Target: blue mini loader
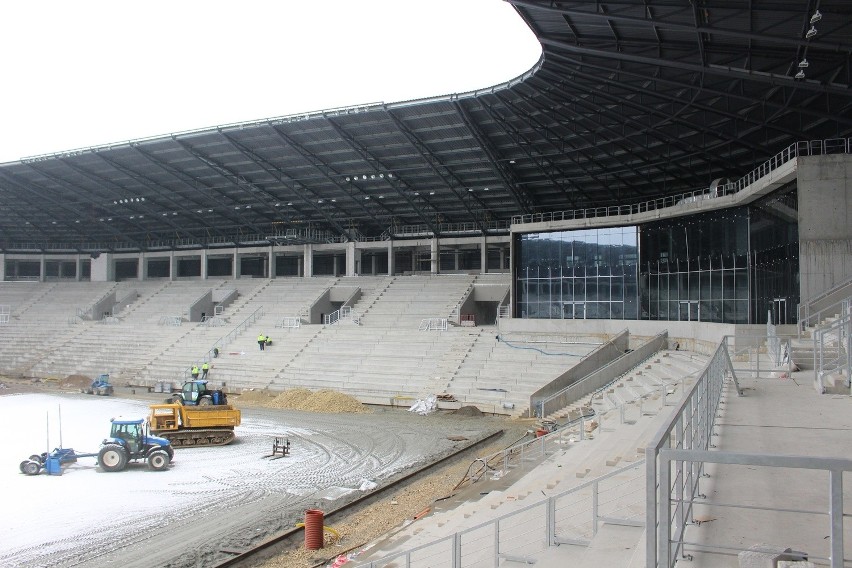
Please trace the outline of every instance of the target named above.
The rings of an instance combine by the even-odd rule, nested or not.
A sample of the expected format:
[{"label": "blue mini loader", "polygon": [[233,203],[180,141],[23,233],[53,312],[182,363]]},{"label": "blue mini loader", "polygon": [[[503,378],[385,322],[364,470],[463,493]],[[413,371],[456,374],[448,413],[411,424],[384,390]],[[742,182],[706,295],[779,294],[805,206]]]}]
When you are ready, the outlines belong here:
[{"label": "blue mini loader", "polygon": [[144,419],[126,420],[113,419],[110,437],[104,440],[99,451],[95,453],[79,453],[71,449],[58,448],[38,455],[34,454],[20,463],[20,472],[29,475],[36,475],[43,470],[50,475],[62,475],[62,465],[76,462],[79,457],[97,457],[97,463],[104,472],[121,471],[125,469],[129,461],[141,460],[146,461],[151,470],[160,471],[167,469],[173,458],[174,451],[169,441],[163,438],[150,435]]},{"label": "blue mini loader", "polygon": [[109,382],[109,374],[102,374],[93,380],[90,386],[81,388],[81,392],[88,394],[93,394],[103,396],[109,396],[113,394],[114,390],[113,386]]}]

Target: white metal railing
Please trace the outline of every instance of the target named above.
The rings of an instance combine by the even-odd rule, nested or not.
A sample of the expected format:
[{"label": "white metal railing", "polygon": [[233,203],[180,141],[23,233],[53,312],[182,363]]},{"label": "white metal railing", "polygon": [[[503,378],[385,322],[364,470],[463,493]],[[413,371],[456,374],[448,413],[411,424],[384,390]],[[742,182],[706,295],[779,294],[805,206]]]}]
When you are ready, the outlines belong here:
[{"label": "white metal railing", "polygon": [[183,321],[183,317],[179,315],[164,315],[159,318],[158,324],[164,326],[181,326]]},{"label": "white metal railing", "polygon": [[735,182],[660,198],[640,203],[554,212],[519,215],[512,217],[512,225],[516,224],[579,220],[584,219],[637,214],[662,209],[736,193],[745,189],[790,161],[800,156],[852,153],[852,138],[842,138],[816,141],[795,142]]},{"label": "white metal railing", "polygon": [[446,331],[448,328],[448,323],[447,318],[425,318],[420,321],[419,327],[419,331]]},{"label": "white metal railing", "polygon": [[301,327],[301,317],[285,317],[274,327],[278,328],[291,329],[297,329]]},{"label": "white metal railing", "polygon": [[642,496],[641,487],[644,461],[640,460],[584,483],[557,495],[539,501],[475,526],[459,531],[441,539],[364,563],[356,564],[356,568],[412,568],[420,566],[439,566],[443,568],[461,568],[477,566],[502,566],[504,562],[535,563],[534,555],[554,546],[567,545],[587,546],[597,533],[600,523],[642,527],[645,521],[633,512],[641,504]]},{"label": "white metal railing", "polygon": [[[754,548],[745,548],[740,536],[722,532],[702,533],[703,539],[691,532],[697,524],[693,508],[699,504],[703,511],[739,509],[738,515],[754,517],[765,515],[774,523],[782,514],[791,526],[815,526],[821,517],[826,520],[826,527],[816,529],[820,535],[828,533],[828,538],[808,543],[808,553],[792,551],[787,556],[828,564],[833,568],[844,567],[843,522],[848,513],[844,514],[844,499],[841,480],[844,472],[852,471],[852,460],[815,456],[798,456],[720,451],[712,443],[718,410],[729,378],[740,396],[741,390],[737,379],[739,372],[732,361],[741,358],[737,353],[732,360],[728,346],[733,339],[726,336],[701,374],[698,381],[646,449],[646,517],[647,534],[645,567],[674,568],[682,558],[691,559],[694,552],[707,552],[731,556],[745,550],[762,551]],[[752,470],[763,468],[783,468],[784,473],[774,474],[792,480],[796,470],[820,471],[827,474],[825,509],[810,502],[810,510],[802,509],[789,502],[767,504],[757,501],[746,503],[724,501],[723,493],[709,497],[702,493],[701,485],[707,464],[725,465],[724,475],[730,477],[740,465]],[[814,477],[809,477],[801,482],[813,484]],[[737,342],[745,339],[738,335]]]},{"label": "white metal railing", "polygon": [[215,342],[207,352],[200,358],[192,362],[183,372],[183,378],[185,382],[191,375],[191,368],[196,365],[200,366],[204,362],[217,357],[221,348],[233,341],[236,337],[263,315],[263,306],[259,306],[244,320],[239,324],[230,332]]},{"label": "white metal railing", "polygon": [[212,316],[204,316],[202,319],[202,324],[206,327],[221,327],[225,325],[227,320],[223,317],[219,315]]},{"label": "white metal railing", "polygon": [[843,294],[842,299],[835,302],[829,306],[821,308],[812,314],[815,305],[821,304],[821,301],[844,290],[848,288],[852,288],[852,278],[851,278],[827,290],[812,298],[808,299],[806,303],[797,305],[797,321],[800,337],[805,328],[818,323],[824,318],[825,314],[836,308],[845,298],[848,294]]},{"label": "white metal railing", "polygon": [[814,342],[814,378],[820,393],[825,391],[824,381],[827,375],[836,374],[845,377],[845,385],[850,387],[850,376],[852,376],[852,298],[842,303],[841,317],[818,329],[813,332]]},{"label": "white metal railing", "polygon": [[4,325],[9,323],[11,315],[11,305],[0,305],[0,325]]}]

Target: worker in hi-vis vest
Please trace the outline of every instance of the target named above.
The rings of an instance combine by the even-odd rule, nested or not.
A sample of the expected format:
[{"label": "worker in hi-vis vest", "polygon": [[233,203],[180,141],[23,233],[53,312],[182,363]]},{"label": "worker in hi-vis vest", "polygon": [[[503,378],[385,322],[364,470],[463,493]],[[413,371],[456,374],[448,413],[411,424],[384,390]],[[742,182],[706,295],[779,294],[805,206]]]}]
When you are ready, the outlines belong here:
[{"label": "worker in hi-vis vest", "polygon": [[259,347],[260,350],[264,350],[265,345],[266,341],[266,336],[262,333],[258,335],[257,340]]}]

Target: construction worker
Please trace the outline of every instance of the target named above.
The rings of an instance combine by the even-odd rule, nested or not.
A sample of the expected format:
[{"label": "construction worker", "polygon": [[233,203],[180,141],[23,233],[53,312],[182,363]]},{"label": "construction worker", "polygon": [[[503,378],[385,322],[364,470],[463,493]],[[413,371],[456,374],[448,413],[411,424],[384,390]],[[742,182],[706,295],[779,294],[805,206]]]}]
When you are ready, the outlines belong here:
[{"label": "construction worker", "polygon": [[262,333],[258,335],[257,340],[259,347],[260,350],[264,350],[264,349],[266,342],[266,336]]},{"label": "construction worker", "polygon": [[209,363],[206,361],[202,363],[201,369],[202,375],[202,379],[206,379],[210,368]]},{"label": "construction worker", "polygon": [[191,369],[191,375],[194,380],[198,378],[199,372],[199,367],[195,364],[194,364]]}]

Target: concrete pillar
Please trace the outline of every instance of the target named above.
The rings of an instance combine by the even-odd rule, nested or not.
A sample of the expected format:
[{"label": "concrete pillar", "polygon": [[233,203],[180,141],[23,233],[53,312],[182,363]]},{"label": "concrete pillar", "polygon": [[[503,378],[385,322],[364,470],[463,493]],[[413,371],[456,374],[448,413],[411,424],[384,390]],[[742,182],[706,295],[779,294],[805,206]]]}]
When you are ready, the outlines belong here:
[{"label": "concrete pillar", "polygon": [[377,267],[376,264],[377,255],[373,254],[372,256],[371,254],[371,273],[374,277],[376,274]]},{"label": "concrete pillar", "polygon": [[170,251],[169,264],[169,280],[173,282],[176,278],[177,272],[177,260],[175,256],[174,251]]},{"label": "concrete pillar", "polygon": [[395,253],[393,244],[392,240],[388,242],[388,275],[392,277],[395,273]]},{"label": "concrete pillar", "polygon": [[76,266],[76,272],[75,281],[79,282],[81,279],[82,272],[83,258],[78,255],[75,262]]},{"label": "concrete pillar", "polygon": [[454,271],[457,272],[459,271],[459,261],[460,253],[459,249],[455,249],[454,252]]},{"label": "concrete pillar", "polygon": [[208,252],[206,248],[201,251],[200,268],[200,276],[203,281],[208,279],[209,266],[208,268]]},{"label": "concrete pillar", "polygon": [[115,280],[115,267],[112,254],[106,253],[102,253],[96,257],[98,258],[92,258],[91,265],[91,282],[107,282]]},{"label": "concrete pillar", "polygon": [[499,250],[500,264],[500,269],[501,273],[504,269],[505,265],[505,252],[506,254],[505,248],[501,246]]},{"label": "concrete pillar", "polygon": [[336,254],[332,256],[333,262],[333,276],[337,277],[339,274],[338,260],[338,256]]},{"label": "concrete pillar", "polygon": [[309,278],[313,276],[313,248],[311,244],[304,244],[304,277]]},{"label": "concrete pillar", "polygon": [[148,263],[146,258],[144,252],[139,252],[139,259],[138,278],[140,281],[144,281],[148,279]]},{"label": "concrete pillar", "polygon": [[40,272],[39,279],[40,283],[45,281],[46,273],[46,258],[44,254],[40,255]]},{"label": "concrete pillar", "polygon": [[241,270],[241,262],[239,254],[237,249],[235,249],[233,255],[232,266],[232,270],[233,278],[237,280],[240,276]]},{"label": "concrete pillar", "polygon": [[300,257],[297,260],[297,275],[298,277],[302,277],[304,273],[304,264],[303,259],[304,258]]},{"label": "concrete pillar", "polygon": [[[362,251],[356,248],[356,242],[346,242],[346,276],[357,276],[359,272],[363,270],[361,266],[362,255]],[[373,273],[375,273],[375,262],[373,262]]]},{"label": "concrete pillar", "polygon": [[483,235],[481,238],[480,249],[480,261],[481,265],[480,272],[484,274],[488,272],[488,265],[487,242],[487,236]]},{"label": "concrete pillar", "polygon": [[269,249],[268,258],[268,278],[273,279],[276,277],[276,259],[274,251],[274,244],[271,244]]},{"label": "concrete pillar", "polygon": [[5,281],[6,275],[6,253],[0,253],[0,282]]},{"label": "concrete pillar", "polygon": [[416,246],[412,247],[411,262],[411,266],[410,268],[411,272],[416,272],[419,268],[417,260],[418,251]]},{"label": "concrete pillar", "polygon": [[440,255],[440,248],[438,238],[434,237],[431,241],[430,270],[432,274],[436,274],[440,272],[440,261],[439,263]]}]

